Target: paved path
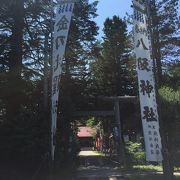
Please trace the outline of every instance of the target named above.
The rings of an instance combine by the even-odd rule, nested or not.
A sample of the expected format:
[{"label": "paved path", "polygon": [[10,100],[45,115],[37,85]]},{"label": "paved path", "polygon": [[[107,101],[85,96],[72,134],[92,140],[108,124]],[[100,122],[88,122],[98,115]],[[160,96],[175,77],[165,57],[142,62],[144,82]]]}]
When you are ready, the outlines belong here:
[{"label": "paved path", "polygon": [[100,156],[100,153],[96,152],[97,151],[93,151],[87,150],[89,151],[80,151],[79,156],[87,156],[85,157],[90,156]]},{"label": "paved path", "polygon": [[125,180],[125,179],[122,175],[119,169],[113,164],[110,161],[108,157],[100,156],[100,154],[96,152],[92,151],[82,151],[79,153],[80,165],[78,169],[77,168],[76,176],[75,180]]}]

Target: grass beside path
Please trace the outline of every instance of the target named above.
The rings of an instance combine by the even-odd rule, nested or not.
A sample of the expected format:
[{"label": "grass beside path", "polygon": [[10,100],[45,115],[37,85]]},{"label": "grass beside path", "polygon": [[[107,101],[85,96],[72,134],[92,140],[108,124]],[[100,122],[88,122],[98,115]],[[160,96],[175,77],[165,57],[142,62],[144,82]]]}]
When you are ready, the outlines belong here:
[{"label": "grass beside path", "polygon": [[[162,169],[162,167],[161,166],[147,165],[136,165],[135,167],[134,165],[132,171],[127,172],[125,173],[128,178],[128,180],[145,180],[143,179],[148,180],[164,180]],[[175,171],[174,176],[175,176],[174,180],[180,180],[180,174],[178,170],[179,170],[179,168],[175,168]]]},{"label": "grass beside path", "polygon": [[156,165],[158,166],[152,165],[136,165],[132,167],[134,168],[132,169],[143,171],[162,171],[162,166]]},{"label": "grass beside path", "polygon": [[[157,172],[162,173],[163,171],[162,166],[156,165],[158,166],[152,165],[137,165],[132,167],[134,168],[132,169],[140,171],[144,171],[149,172],[147,171],[153,172]],[[177,168],[174,168],[174,175],[179,176],[180,176],[180,168],[179,167],[175,167]]]},{"label": "grass beside path", "polygon": [[[151,175],[134,175],[129,177],[128,180],[164,180],[164,179],[163,175],[158,174],[155,174]],[[176,180],[180,180],[180,177],[178,176],[177,176],[173,179]]]}]

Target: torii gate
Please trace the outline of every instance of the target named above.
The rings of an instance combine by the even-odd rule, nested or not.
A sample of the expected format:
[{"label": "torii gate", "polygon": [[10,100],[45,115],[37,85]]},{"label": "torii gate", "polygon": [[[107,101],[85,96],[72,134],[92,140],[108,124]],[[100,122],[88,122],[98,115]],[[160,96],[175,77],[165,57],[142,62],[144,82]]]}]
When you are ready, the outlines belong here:
[{"label": "torii gate", "polygon": [[120,109],[119,104],[122,102],[134,102],[136,98],[136,96],[113,96],[111,97],[99,97],[100,100],[105,101],[109,101],[113,103],[114,105],[114,110],[112,111],[77,111],[73,113],[73,116],[90,116],[88,115],[95,116],[103,116],[101,117],[114,116],[115,118],[115,123],[118,129],[118,136],[119,140],[118,142],[119,150],[118,155],[119,163],[121,160],[124,165],[125,163],[125,154],[123,141],[122,132],[122,128],[120,116]]}]

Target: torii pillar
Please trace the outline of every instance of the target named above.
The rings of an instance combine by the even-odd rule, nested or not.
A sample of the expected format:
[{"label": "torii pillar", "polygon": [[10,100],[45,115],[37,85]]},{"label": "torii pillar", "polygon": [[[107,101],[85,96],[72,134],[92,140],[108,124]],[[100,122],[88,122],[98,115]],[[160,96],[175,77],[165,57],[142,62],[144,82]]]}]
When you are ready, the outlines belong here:
[{"label": "torii pillar", "polygon": [[119,103],[122,102],[131,102],[136,99],[136,96],[114,96],[110,97],[101,97],[100,99],[108,101],[112,101],[114,104],[114,109],[116,125],[118,126],[118,137],[119,139],[118,144],[119,148],[118,146],[119,151],[118,158],[119,162],[121,162],[125,165],[126,165],[125,158],[125,152],[123,140],[122,133],[122,126],[120,116],[120,110]]}]

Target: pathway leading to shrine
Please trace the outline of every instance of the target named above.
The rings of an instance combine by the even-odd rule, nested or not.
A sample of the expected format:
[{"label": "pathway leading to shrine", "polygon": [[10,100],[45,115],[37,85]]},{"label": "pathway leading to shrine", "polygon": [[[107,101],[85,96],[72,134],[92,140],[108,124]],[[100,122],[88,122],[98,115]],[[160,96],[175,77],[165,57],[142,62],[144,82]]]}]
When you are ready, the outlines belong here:
[{"label": "pathway leading to shrine", "polygon": [[115,164],[110,161],[109,157],[95,151],[92,151],[88,150],[86,151],[81,151],[79,154],[79,161],[80,165],[77,169],[76,176],[76,180],[125,180],[120,170]]}]

